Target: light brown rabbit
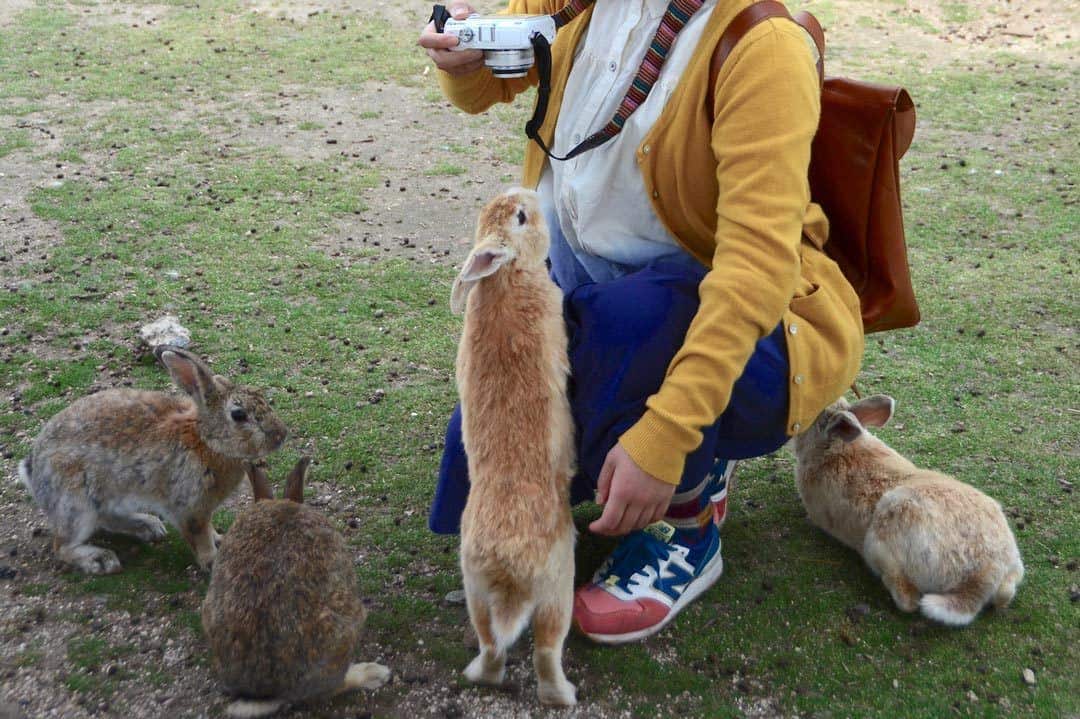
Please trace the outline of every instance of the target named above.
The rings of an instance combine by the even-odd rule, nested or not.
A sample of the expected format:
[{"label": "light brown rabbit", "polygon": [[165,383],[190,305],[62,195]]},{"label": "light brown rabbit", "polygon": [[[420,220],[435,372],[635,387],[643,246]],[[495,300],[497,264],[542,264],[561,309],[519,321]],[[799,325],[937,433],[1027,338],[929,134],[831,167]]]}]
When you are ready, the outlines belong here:
[{"label": "light brown rabbit", "polygon": [[264,470],[255,466],[249,467],[256,503],[241,512],[223,539],[202,607],[202,624],[212,653],[213,665],[227,692],[239,698],[226,709],[229,717],[259,717],[275,713],[286,705],[357,689],[375,689],[389,680],[390,670],[376,663],[351,663],[367,616],[359,594],[353,559],[346,542],[323,514],[302,504],[303,484],[310,459],[302,457],[287,479],[283,500],[275,500]]},{"label": "light brown rabbit", "polygon": [[999,504],[980,491],[944,474],[919,468],[865,430],[863,426],[883,426],[893,415],[894,399],[877,394],[850,405],[842,399],[825,410],[807,431],[794,439],[797,488],[812,522],[840,541],[860,552],[871,569],[880,576],[900,610],[911,612],[920,609],[929,618],[950,625],[967,625],[989,601],[998,609],[1008,606],[1024,573],[1018,547]]},{"label": "light brown rabbit", "polygon": [[121,567],[115,552],[85,543],[98,528],[131,535],[145,541],[160,540],[167,532],[158,514],[178,528],[204,569],[212,564],[219,538],[211,523],[211,515],[245,477],[244,462],[266,456],[282,445],[287,430],[257,389],[236,385],[211,371],[200,359],[180,348],[163,345],[154,351],[187,396],[127,389],[111,389],[79,399],[50,419],[34,442],[30,455],[20,463],[20,477],[51,522],[58,558],[89,574],[118,572]]},{"label": "light brown rabbit", "polygon": [[534,191],[514,188],[490,201],[480,213],[474,246],[452,288],[451,305],[455,312],[466,311],[457,358],[457,381],[461,403],[463,438],[471,486],[461,525],[461,563],[469,614],[480,642],[480,654],[466,667],[465,676],[474,683],[501,684],[508,650],[532,618],[535,648],[533,657],[541,703],[566,706],[576,704],[576,691],[562,670],[562,649],[571,621],[574,570],[573,551],[575,534],[569,506],[569,484],[573,469],[573,429],[566,388],[569,371],[561,292],[548,276],[545,263],[549,242],[548,231]]}]

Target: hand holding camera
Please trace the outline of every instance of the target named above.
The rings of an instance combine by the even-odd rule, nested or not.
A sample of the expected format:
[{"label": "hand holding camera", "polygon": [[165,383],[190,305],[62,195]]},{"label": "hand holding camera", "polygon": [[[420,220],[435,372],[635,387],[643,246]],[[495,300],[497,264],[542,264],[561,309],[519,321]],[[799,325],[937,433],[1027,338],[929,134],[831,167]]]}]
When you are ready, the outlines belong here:
[{"label": "hand holding camera", "polygon": [[[421,45],[430,48],[428,53],[441,69],[458,74],[465,65],[472,71],[478,69],[475,63],[476,51],[482,51],[483,63],[495,76],[503,79],[524,77],[536,61],[537,43],[543,44],[545,54],[555,38],[557,28],[555,18],[548,15],[483,15],[467,12],[472,9],[464,3],[457,3],[448,8],[436,5],[430,23],[421,38]],[[463,55],[469,59],[455,62],[453,58],[440,57],[432,53],[432,45]],[[436,34],[457,38],[456,44],[445,39],[441,44],[426,35],[432,28]]]},{"label": "hand holding camera", "polygon": [[[460,41],[457,36],[444,34],[437,29],[433,20],[426,25],[419,38],[418,44],[425,49],[427,54],[440,70],[456,76],[470,74],[484,67],[484,54],[482,50],[455,50]],[[447,6],[450,16],[455,20],[462,20],[477,13],[467,2],[451,2]]]}]

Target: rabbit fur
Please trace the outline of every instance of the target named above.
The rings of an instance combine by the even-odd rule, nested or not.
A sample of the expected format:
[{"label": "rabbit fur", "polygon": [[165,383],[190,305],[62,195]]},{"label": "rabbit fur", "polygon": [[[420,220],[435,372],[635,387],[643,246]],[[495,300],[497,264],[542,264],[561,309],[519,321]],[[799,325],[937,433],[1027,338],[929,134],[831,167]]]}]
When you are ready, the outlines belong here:
[{"label": "rabbit fur", "polygon": [[245,474],[244,462],[269,455],[286,440],[286,428],[257,389],[236,385],[214,373],[196,356],[178,347],[162,346],[155,351],[175,382],[188,396],[127,389],[111,389],[81,398],[52,417],[43,428],[19,468],[20,477],[51,522],[57,558],[89,574],[115,573],[122,568],[115,552],[86,543],[97,528],[127,534],[144,541],[161,540],[167,533],[159,515],[178,528],[204,570],[212,564],[219,538],[210,521],[213,510],[232,493]]},{"label": "rabbit fur", "polygon": [[881,577],[898,607],[907,613],[920,609],[926,617],[950,625],[968,625],[988,602],[1001,609],[1009,604],[1025,572],[1015,539],[998,502],[980,491],[947,475],[917,467],[871,434],[863,426],[883,426],[893,415],[894,399],[878,394],[849,405],[843,398],[826,409],[807,431],[793,439],[797,461],[796,484],[811,521],[841,542],[860,552],[871,569]]},{"label": "rabbit fur", "polygon": [[211,649],[213,665],[227,692],[239,698],[226,709],[230,717],[268,716],[289,704],[362,688],[375,689],[389,680],[390,670],[380,664],[350,662],[363,630],[366,612],[358,593],[353,557],[343,537],[323,514],[303,504],[303,482],[310,460],[303,456],[286,480],[285,499],[275,500],[262,467],[249,467],[256,502],[240,513],[222,541],[201,612],[204,631]]},{"label": "rabbit fur", "polygon": [[562,650],[572,615],[575,532],[569,507],[569,485],[573,472],[573,426],[566,390],[569,368],[561,292],[548,276],[545,261],[549,245],[548,229],[534,192],[516,187],[492,199],[479,214],[474,246],[452,288],[451,307],[464,312],[464,325],[457,356],[456,375],[462,410],[462,433],[471,485],[461,524],[461,563],[469,615],[479,640],[480,654],[465,668],[465,677],[475,683],[500,684],[504,679],[507,651],[532,618],[535,648],[533,658],[541,703],[566,706],[576,704],[576,690],[562,672]]}]

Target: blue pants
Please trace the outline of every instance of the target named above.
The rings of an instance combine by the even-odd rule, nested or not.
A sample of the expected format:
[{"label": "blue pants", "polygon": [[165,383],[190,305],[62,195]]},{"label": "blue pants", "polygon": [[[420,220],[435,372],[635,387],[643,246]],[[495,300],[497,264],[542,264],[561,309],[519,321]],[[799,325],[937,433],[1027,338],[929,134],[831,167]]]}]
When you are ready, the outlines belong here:
[{"label": "blue pants", "polygon": [[[578,473],[572,482],[572,502],[592,500],[604,458],[622,434],[644,414],[646,400],[658,390],[698,308],[698,287],[706,269],[690,262],[661,258],[640,269],[604,282],[584,282],[565,291],[564,312],[568,333],[571,374],[569,394],[576,431]],[[704,429],[702,445],[688,456],[679,492],[698,485],[717,458],[740,459],[769,454],[785,444],[788,403],[788,362],[783,328],[780,324],[771,334],[759,341],[742,375],[735,383],[728,406],[715,424]],[[467,462],[461,438],[460,406],[450,419],[429,526],[434,533],[457,533],[468,492]],[[553,254],[553,272],[558,280],[559,267]]]}]

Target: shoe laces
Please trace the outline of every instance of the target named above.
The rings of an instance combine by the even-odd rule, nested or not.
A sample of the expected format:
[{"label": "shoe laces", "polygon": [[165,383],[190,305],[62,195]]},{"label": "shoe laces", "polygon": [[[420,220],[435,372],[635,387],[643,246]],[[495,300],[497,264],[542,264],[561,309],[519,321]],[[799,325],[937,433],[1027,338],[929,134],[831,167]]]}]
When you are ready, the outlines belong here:
[{"label": "shoe laces", "polygon": [[625,589],[632,582],[644,582],[657,575],[663,562],[668,559],[673,551],[686,550],[684,547],[666,542],[648,531],[638,530],[625,537],[618,545],[601,570],[602,583],[619,586]]}]

